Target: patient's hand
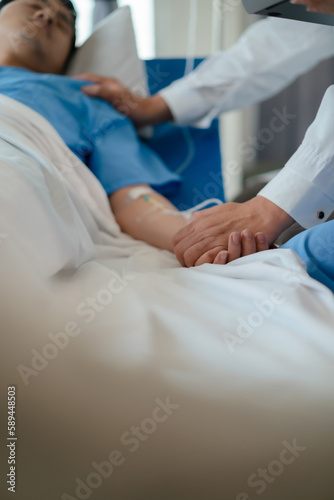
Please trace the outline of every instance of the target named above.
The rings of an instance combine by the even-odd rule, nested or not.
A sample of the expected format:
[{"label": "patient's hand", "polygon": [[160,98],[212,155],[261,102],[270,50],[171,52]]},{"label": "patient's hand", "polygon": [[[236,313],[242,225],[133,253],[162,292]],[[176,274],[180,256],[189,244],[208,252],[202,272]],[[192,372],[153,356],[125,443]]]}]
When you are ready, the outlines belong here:
[{"label": "patient's hand", "polygon": [[225,264],[244,256],[250,255],[254,253],[264,251],[269,249],[269,244],[263,232],[259,232],[254,235],[252,231],[247,229],[240,233],[236,232],[231,233],[228,240],[228,251],[220,251],[216,256],[213,263],[216,264]]},{"label": "patient's hand", "polygon": [[315,12],[329,14],[334,14],[334,0],[289,0],[294,4],[299,4],[303,5],[307,7],[307,11],[311,12]]},{"label": "patient's hand", "polygon": [[75,78],[81,79],[90,80],[94,85],[84,86],[81,90],[90,97],[95,97],[103,99],[109,102],[117,110],[132,120],[137,127],[148,125],[152,125],[173,119],[172,115],[166,103],[162,97],[158,95],[151,97],[142,97],[133,93],[116,80],[111,78],[107,78],[87,73],[79,75]]}]

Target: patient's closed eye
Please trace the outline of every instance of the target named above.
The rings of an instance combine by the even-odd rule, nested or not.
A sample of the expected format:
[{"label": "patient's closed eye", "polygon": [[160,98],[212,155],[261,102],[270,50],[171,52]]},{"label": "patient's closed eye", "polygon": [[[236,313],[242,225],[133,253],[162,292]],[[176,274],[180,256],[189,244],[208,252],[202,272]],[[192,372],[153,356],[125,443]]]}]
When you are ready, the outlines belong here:
[{"label": "patient's closed eye", "polygon": [[46,3],[41,1],[42,2],[37,2],[28,4],[29,7],[35,11],[40,10],[45,10],[52,18],[57,17],[57,24],[62,31],[67,32],[74,30],[74,22],[72,18],[67,17],[64,13],[60,11],[58,12],[54,7],[50,6]]},{"label": "patient's closed eye", "polygon": [[62,31],[66,32],[73,31],[74,27],[74,24],[62,15],[60,13],[57,17],[57,24],[60,28]]}]

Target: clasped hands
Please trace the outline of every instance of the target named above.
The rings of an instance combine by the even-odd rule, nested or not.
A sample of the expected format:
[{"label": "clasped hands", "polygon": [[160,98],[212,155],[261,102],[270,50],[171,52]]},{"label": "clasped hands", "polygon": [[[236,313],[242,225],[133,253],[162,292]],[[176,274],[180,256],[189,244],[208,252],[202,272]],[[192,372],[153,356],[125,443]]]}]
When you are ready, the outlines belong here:
[{"label": "clasped hands", "polygon": [[[207,263],[225,264],[243,256],[272,248],[275,241],[282,231],[291,225],[294,221],[286,212],[269,200],[261,196],[256,197],[244,203],[228,203],[194,213],[189,221],[173,238],[174,251],[181,265],[188,267],[196,266]],[[113,106],[132,120],[136,126],[142,126],[149,123],[153,124],[169,120],[173,118],[169,109],[162,97],[158,95],[146,98],[137,96],[132,93],[116,80],[89,74],[83,74],[76,78],[92,81],[93,85],[83,87],[82,91],[92,97],[98,97],[109,101]]]},{"label": "clasped hands", "polygon": [[194,213],[190,220],[173,238],[174,251],[180,263],[187,267],[196,266],[207,263],[225,264],[243,256],[272,248],[277,237],[295,221],[287,213],[269,200],[261,196],[256,197],[244,203],[228,203]]}]

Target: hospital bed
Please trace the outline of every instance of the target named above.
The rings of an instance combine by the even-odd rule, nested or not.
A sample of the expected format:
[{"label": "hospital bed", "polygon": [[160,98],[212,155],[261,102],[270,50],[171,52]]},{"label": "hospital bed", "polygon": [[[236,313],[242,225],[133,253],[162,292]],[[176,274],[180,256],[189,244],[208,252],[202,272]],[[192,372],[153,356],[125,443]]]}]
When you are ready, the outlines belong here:
[{"label": "hospital bed", "polygon": [[[246,257],[225,266],[204,265],[194,269],[181,269],[174,255],[123,235],[113,218],[103,188],[82,163],[78,164],[52,127],[32,111],[22,105],[1,97],[0,221],[2,402],[7,401],[7,386],[15,386],[17,425],[17,500],[87,499],[116,500],[254,500],[332,500],[334,492],[332,469],[334,454],[334,362],[334,299],[331,291],[308,276],[299,257],[291,250],[270,251]],[[169,161],[162,137],[170,136],[181,144],[189,135],[198,149],[196,132],[161,128],[148,140]],[[7,434],[6,412],[1,412],[1,429]],[[3,479],[1,498],[11,498]],[[74,162],[77,168],[61,169],[65,161]],[[2,446],[6,474],[8,447]],[[179,154],[178,169],[186,156]],[[148,62],[148,67],[165,62]]]}]

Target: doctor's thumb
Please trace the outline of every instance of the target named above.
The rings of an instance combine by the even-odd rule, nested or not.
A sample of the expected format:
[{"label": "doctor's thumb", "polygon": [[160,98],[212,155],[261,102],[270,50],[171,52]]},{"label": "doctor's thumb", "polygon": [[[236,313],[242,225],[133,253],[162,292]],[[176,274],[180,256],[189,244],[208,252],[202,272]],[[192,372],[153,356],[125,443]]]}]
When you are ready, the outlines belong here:
[{"label": "doctor's thumb", "polygon": [[85,86],[81,89],[84,93],[90,97],[94,97],[99,98],[105,100],[111,104],[114,104],[115,98],[116,98],[114,94],[111,89],[102,83],[102,84],[97,83],[99,84],[88,85],[90,86]]},{"label": "doctor's thumb", "polygon": [[100,84],[95,84],[93,85],[85,86],[81,88],[82,91],[89,96],[94,97],[102,97],[102,85]]}]

